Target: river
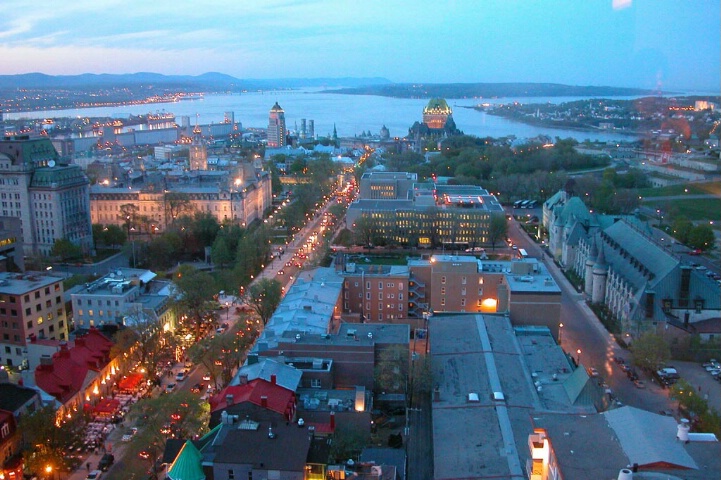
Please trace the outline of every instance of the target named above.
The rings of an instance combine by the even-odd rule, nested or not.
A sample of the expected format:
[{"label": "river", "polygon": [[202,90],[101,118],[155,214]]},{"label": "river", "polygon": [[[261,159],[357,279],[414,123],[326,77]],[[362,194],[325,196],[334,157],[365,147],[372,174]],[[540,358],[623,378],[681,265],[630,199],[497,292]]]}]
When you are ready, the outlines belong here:
[{"label": "river", "polygon": [[[241,122],[244,127],[267,128],[269,109],[277,101],[284,110],[288,130],[300,128],[301,119],[313,120],[315,124],[315,134],[322,137],[331,134],[335,126],[340,137],[355,136],[367,131],[377,134],[383,125],[389,129],[391,136],[404,137],[414,122],[422,120],[422,112],[429,99],[410,99],[375,96],[322,93],[317,89],[235,94],[207,94],[201,99],[165,103],[11,113],[6,113],[5,118],[100,117],[127,118],[131,115],[154,113],[173,113],[176,117],[189,116],[194,124],[196,115],[200,124],[221,123],[225,112],[234,112],[235,122]],[[457,128],[467,134],[478,136],[500,137],[514,135],[519,138],[528,138],[543,134],[551,137],[572,138],[582,141],[586,139],[604,141],[631,141],[637,138],[619,133],[560,129],[525,124],[469,108],[482,102],[495,104],[515,102],[526,103],[560,103],[584,99],[581,97],[515,97],[498,99],[448,99]],[[632,99],[638,97],[613,97],[619,99]]]}]

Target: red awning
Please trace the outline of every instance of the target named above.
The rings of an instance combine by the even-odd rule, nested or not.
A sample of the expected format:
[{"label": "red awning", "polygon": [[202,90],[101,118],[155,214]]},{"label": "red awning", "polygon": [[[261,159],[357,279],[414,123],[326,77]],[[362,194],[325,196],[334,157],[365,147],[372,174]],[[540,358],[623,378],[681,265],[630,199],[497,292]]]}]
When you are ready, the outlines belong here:
[{"label": "red awning", "polygon": [[122,390],[134,390],[139,385],[142,380],[142,374],[136,373],[124,377],[118,384],[118,387]]}]

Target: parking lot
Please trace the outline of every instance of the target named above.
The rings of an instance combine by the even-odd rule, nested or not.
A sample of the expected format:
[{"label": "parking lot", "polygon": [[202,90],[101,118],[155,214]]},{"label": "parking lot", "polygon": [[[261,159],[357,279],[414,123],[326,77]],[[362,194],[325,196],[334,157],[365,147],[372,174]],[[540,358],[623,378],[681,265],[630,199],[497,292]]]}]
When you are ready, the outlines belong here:
[{"label": "parking lot", "polygon": [[700,363],[690,362],[686,362],[672,361],[678,371],[682,379],[686,380],[690,384],[708,401],[709,407],[716,409],[717,411],[721,411],[721,384],[716,380],[704,369]]}]

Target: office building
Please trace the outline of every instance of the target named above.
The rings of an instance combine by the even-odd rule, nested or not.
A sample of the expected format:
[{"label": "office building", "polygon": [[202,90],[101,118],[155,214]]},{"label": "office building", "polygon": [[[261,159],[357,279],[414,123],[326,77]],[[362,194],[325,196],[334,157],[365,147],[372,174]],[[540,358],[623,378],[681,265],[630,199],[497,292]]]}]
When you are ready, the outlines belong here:
[{"label": "office building", "polygon": [[193,136],[192,141],[189,147],[189,170],[207,170],[208,166],[207,148],[202,137],[202,130],[196,125],[193,131]]},{"label": "office building", "polygon": [[0,364],[11,366],[22,366],[27,364],[26,344],[29,338],[57,340],[67,340],[69,331],[63,298],[63,284],[61,278],[34,273],[22,274],[3,272],[0,277]]},{"label": "office building", "polygon": [[70,164],[61,158],[48,138],[30,138],[26,136],[15,136],[0,140],[0,216],[20,218],[24,250],[27,255],[49,255],[56,240],[67,239],[88,253],[93,246],[89,203],[89,180],[79,166]]},{"label": "office building", "polygon": [[444,246],[451,248],[465,248],[491,244],[490,229],[492,215],[504,215],[503,209],[496,197],[481,187],[468,185],[450,185],[433,182],[418,183],[415,174],[403,172],[365,172],[361,178],[359,199],[349,206],[346,219],[350,229],[364,237],[364,243],[372,244],[377,239],[382,239],[388,243],[425,248]]},{"label": "office building", "polygon": [[276,102],[269,112],[269,122],[267,132],[267,146],[274,148],[286,146],[286,134],[287,134],[284,111],[277,102]]}]

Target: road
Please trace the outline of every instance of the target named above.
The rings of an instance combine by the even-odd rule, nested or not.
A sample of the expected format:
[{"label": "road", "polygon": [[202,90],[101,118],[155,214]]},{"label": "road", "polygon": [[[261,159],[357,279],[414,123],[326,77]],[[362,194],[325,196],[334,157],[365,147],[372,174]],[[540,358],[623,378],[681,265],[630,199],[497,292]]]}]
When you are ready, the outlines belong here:
[{"label": "road", "polygon": [[600,322],[587,305],[585,295],[576,291],[559,268],[544,250],[530,238],[515,220],[510,220],[509,225],[509,236],[519,248],[524,248],[530,256],[541,259],[561,289],[562,293],[560,321],[563,325],[561,336],[561,347],[578,361],[585,367],[595,367],[619,400],[624,404],[655,412],[672,409],[672,403],[668,396],[668,391],[651,382],[649,378],[645,378],[648,388],[642,390],[637,388],[633,384],[614,362],[613,357],[619,356],[631,361],[630,353],[621,348]]}]

